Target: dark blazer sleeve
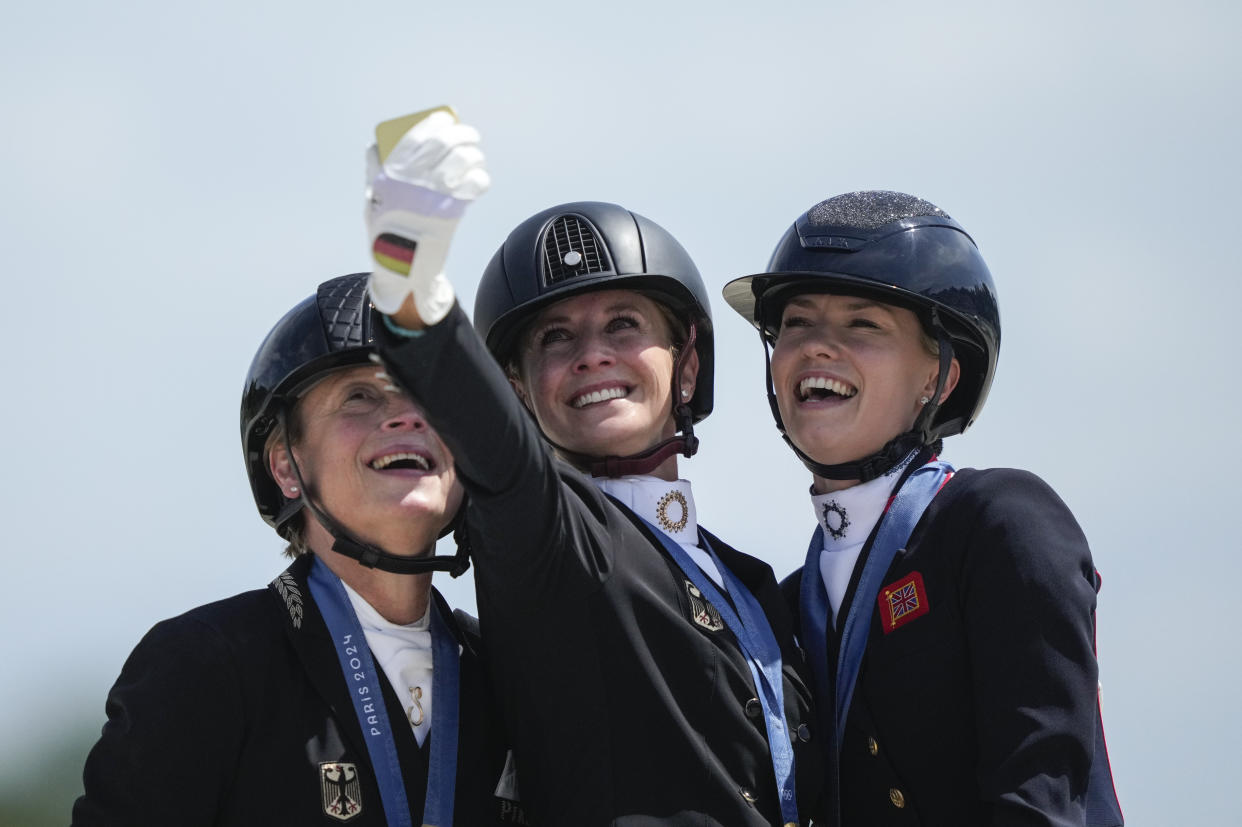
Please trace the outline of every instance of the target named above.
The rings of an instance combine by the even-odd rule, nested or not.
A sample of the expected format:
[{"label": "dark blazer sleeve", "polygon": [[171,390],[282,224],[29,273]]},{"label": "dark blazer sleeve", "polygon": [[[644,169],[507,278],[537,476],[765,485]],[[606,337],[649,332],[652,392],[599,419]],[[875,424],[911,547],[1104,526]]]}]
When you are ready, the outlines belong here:
[{"label": "dark blazer sleeve", "polygon": [[962,502],[972,516],[961,574],[960,597],[973,680],[978,754],[977,778],[983,798],[994,803],[994,824],[1082,824],[1082,802],[1093,752],[1098,676],[1093,642],[1094,570],[1086,540],[1069,509],[1044,481],[1026,471],[998,470],[976,474]]},{"label": "dark blazer sleeve", "polygon": [[244,722],[239,677],[227,644],[214,629],[192,618],[180,617],[157,624],[140,642],[126,662],[106,701],[107,719],[100,739],[88,755],[83,775],[85,794],[73,806],[73,825],[212,825],[231,785],[230,769],[236,766],[242,742]]},{"label": "dark blazer sleeve", "polygon": [[400,337],[385,329],[379,333],[379,348],[388,372],[417,400],[454,456],[457,472],[470,497],[470,531],[481,540],[472,547],[490,576],[527,591],[532,603],[567,586],[580,595],[604,580],[612,566],[613,546],[609,522],[621,518],[590,481],[553,457],[538,429],[460,307],[456,305],[445,319],[412,338]]}]

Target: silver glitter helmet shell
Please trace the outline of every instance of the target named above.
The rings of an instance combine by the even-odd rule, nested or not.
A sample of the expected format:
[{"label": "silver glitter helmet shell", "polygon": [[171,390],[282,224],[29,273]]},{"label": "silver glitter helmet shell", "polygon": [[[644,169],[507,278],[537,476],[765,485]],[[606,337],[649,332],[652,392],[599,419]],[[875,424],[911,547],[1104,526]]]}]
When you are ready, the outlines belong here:
[{"label": "silver glitter helmet shell", "polygon": [[576,202],[559,205],[533,215],[513,230],[486,267],[477,291],[472,322],[497,360],[504,364],[511,360],[524,329],[543,308],[569,296],[596,290],[615,289],[640,291],[668,307],[678,318],[696,325],[699,368],[695,391],[689,403],[695,423],[706,417],[713,408],[714,340],[709,298],[701,277],[690,256],[677,240],[659,225],[616,204],[600,202]]},{"label": "silver glitter helmet shell", "polygon": [[785,303],[799,293],[821,292],[863,296],[913,310],[934,339],[945,335],[961,364],[958,386],[925,427],[924,442],[964,431],[976,419],[987,398],[997,364],[1001,334],[997,296],[992,276],[974,241],[958,223],[936,205],[909,194],[887,191],[863,191],[844,194],[822,201],[798,217],[778,243],[765,272],[729,281],[723,290],[725,301],[759,330],[769,342],[775,341]]}]

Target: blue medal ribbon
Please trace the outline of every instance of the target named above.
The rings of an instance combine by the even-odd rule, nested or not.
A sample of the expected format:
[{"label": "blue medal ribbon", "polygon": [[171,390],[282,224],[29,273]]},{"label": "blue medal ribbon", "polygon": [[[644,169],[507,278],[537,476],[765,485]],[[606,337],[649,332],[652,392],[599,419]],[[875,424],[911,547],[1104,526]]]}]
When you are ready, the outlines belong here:
[{"label": "blue medal ribbon", "polygon": [[448,627],[445,615],[447,608],[438,600],[433,600],[436,611],[432,612],[431,627],[433,647],[433,703],[430,758],[422,827],[449,827],[453,824],[459,731],[459,718],[460,654],[457,642]]},{"label": "blue medal ribbon", "polygon": [[819,555],[824,546],[822,526],[817,526],[809,544],[800,586],[801,639],[811,666],[820,709],[833,708],[836,717],[826,747],[833,771],[832,790],[837,788],[837,761],[848,713],[870,630],[872,616],[882,580],[900,548],[906,545],[921,515],[954,469],[943,461],[934,461],[917,468],[904,483],[881,519],[843,625],[835,671],[829,672],[827,639],[830,620],[830,605],[819,567]]},{"label": "blue medal ribbon", "polygon": [[750,668],[763,710],[771,759],[780,800],[782,819],[787,824],[799,824],[796,798],[793,748],[784,716],[782,662],[780,649],[762,608],[752,594],[720,560],[705,538],[700,534],[701,544],[715,564],[721,575],[728,593],[734,598],[732,604],[722,595],[714,582],[676,541],[644,519],[645,523],[685,574],[709,603],[716,607],[726,625],[736,638]]},{"label": "blue medal ribbon", "polygon": [[[833,698],[831,681],[828,674],[828,642],[827,637],[829,610],[829,602],[825,585],[819,571],[818,561],[820,552],[824,548],[823,525],[817,525],[812,535],[808,548],[800,585],[801,644],[810,663],[818,709],[826,709],[828,700]],[[830,753],[836,753],[831,744],[836,740],[836,725],[831,728],[831,737],[823,740]]]},{"label": "blue medal ribbon", "polygon": [[[346,680],[379,789],[387,823],[392,827],[414,827],[399,761],[383,698],[380,673],[375,666],[363,631],[340,579],[315,557],[308,579],[310,590],[327,626]],[[459,708],[459,652],[438,600],[433,600],[434,608],[430,622],[433,654],[433,686],[432,743],[423,820],[424,827],[448,827],[452,824],[455,788]]]}]

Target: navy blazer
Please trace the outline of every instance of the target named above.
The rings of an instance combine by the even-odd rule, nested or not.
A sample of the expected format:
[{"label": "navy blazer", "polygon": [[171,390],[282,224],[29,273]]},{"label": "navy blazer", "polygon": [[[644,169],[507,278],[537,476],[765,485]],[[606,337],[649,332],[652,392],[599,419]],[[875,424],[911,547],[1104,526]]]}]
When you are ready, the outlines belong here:
[{"label": "navy blazer", "polygon": [[[895,591],[904,586],[907,603],[892,612],[881,587],[841,747],[840,796],[843,826],[918,825],[945,827],[980,825],[1082,825],[1085,788],[1093,755],[1098,682],[1093,640],[1095,572],[1086,540],[1068,508],[1042,480],[1026,472],[1008,469],[959,470],[934,498],[881,581]],[[795,613],[802,573],[799,569],[781,585]],[[847,616],[865,557],[860,559],[837,617]],[[829,663],[836,661],[836,634],[829,632]]]}]

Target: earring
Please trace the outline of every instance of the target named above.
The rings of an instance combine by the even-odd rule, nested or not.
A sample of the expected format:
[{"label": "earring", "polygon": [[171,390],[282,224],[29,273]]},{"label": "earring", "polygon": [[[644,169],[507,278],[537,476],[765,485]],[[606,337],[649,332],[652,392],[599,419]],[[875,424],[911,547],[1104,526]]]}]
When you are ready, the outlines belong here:
[{"label": "earring", "polygon": [[681,397],[684,399],[690,399],[690,392],[685,389],[681,389]]},{"label": "earring", "polygon": [[931,400],[926,396],[922,396],[919,400],[919,405],[925,405]]},{"label": "earring", "polygon": [[290,488],[290,492],[292,495],[296,495],[300,492],[298,491],[300,490],[298,486],[291,486]]}]

